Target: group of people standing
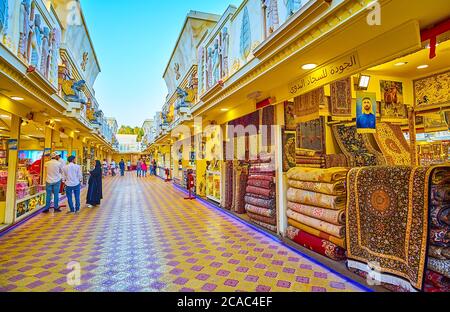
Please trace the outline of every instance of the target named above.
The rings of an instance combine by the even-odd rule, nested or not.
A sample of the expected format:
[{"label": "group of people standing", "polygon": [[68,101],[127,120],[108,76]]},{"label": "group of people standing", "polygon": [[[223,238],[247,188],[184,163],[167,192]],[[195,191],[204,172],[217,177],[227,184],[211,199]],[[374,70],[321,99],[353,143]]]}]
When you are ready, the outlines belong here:
[{"label": "group of people standing", "polygon": [[[52,195],[54,198],[54,211],[57,213],[62,212],[59,203],[59,196],[61,192],[61,185],[64,184],[70,210],[69,213],[75,214],[80,212],[81,206],[81,201],[80,197],[83,178],[82,170],[80,165],[76,164],[76,156],[70,156],[67,163],[63,160],[58,152],[51,153],[51,160],[45,163],[46,175],[46,205],[43,212],[48,213],[51,207]],[[90,175],[88,183],[88,190],[86,200],[87,207],[90,208],[100,205],[103,196],[102,189],[102,163],[97,159],[94,169],[90,171]],[[75,196],[75,204],[73,200]]]},{"label": "group of people standing", "polygon": [[157,167],[156,161],[154,159],[148,166],[144,159],[139,159],[137,163],[136,169],[137,173],[137,177],[146,177],[148,172],[149,171],[150,171],[150,175],[156,175],[156,171]]},{"label": "group of people standing", "polygon": [[117,166],[117,164],[113,159],[109,165],[106,159],[104,159],[102,164],[103,170],[103,175],[104,177],[108,176],[109,171],[114,178],[117,174],[116,170],[119,169],[120,173],[120,174],[123,178],[124,175],[127,167],[130,172],[131,170],[131,161],[130,161],[126,164],[123,158],[121,160]]}]

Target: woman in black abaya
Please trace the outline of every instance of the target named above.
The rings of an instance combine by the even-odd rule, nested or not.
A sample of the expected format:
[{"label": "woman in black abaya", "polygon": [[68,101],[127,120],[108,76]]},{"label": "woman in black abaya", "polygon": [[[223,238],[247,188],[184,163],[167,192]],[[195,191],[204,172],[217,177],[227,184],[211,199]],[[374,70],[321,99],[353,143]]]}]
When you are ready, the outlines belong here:
[{"label": "woman in black abaya", "polygon": [[102,197],[102,172],[101,163],[98,159],[96,162],[95,169],[90,172],[90,176],[88,184],[89,185],[87,195],[87,202],[88,208],[92,208],[96,206],[100,205]]}]

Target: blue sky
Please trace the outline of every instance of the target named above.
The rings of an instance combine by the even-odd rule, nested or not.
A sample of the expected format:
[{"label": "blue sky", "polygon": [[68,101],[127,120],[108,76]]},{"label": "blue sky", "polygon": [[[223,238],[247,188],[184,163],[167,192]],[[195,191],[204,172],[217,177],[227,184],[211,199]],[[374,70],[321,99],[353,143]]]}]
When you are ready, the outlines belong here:
[{"label": "blue sky", "polygon": [[83,11],[99,62],[102,70],[94,86],[97,99],[106,116],[116,117],[120,125],[141,126],[144,120],[148,118],[153,118],[155,112],[161,110],[167,91],[162,75],[173,50],[187,14],[191,10],[219,14],[223,14],[229,4],[239,5],[242,0],[184,0],[164,1],[148,0],[130,1],[108,0],[81,0]]}]

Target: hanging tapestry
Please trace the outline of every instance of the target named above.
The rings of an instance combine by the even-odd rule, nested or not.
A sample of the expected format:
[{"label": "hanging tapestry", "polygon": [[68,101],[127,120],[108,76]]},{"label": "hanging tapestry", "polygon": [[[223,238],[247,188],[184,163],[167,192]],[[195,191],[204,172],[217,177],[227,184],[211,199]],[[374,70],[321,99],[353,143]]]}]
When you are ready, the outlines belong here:
[{"label": "hanging tapestry", "polygon": [[435,105],[439,105],[446,104],[450,103],[450,71],[442,73],[414,81],[414,89],[416,105],[418,106]]},{"label": "hanging tapestry", "polygon": [[401,82],[390,81],[380,80],[381,96],[381,107],[380,111],[382,119],[387,121],[391,120],[406,119],[408,118],[408,114],[406,105],[404,104],[403,95],[403,83]]},{"label": "hanging tapestry", "polygon": [[434,168],[393,166],[382,167],[369,167],[352,169],[349,174],[348,181],[349,195],[346,212],[346,237],[348,249],[349,267],[363,270],[376,263],[380,272],[381,281],[413,290],[414,289],[422,290],[426,263],[429,224],[428,223],[429,213],[428,201],[430,178]]},{"label": "hanging tapestry", "polygon": [[324,87],[320,88],[294,98],[294,111],[296,122],[303,122],[313,120],[319,118],[320,107],[324,105],[326,100],[325,98]]},{"label": "hanging tapestry", "polygon": [[233,205],[233,161],[226,161],[225,183],[225,191],[224,208],[231,210],[231,209]]},{"label": "hanging tapestry", "polygon": [[285,122],[285,126],[286,130],[296,130],[297,126],[297,124],[295,121],[295,106],[293,102],[286,101],[284,104],[284,110]]},{"label": "hanging tapestry", "polygon": [[386,160],[388,165],[403,165],[407,166],[411,165],[411,159],[410,148],[404,136],[400,126],[387,123],[381,123],[377,125],[377,131],[375,135],[375,139],[383,154]]},{"label": "hanging tapestry", "polygon": [[376,133],[376,117],[377,109],[376,94],[367,92],[357,92],[356,109],[356,120],[358,133]]},{"label": "hanging tapestry", "polygon": [[435,113],[433,114],[427,114],[424,118],[424,131],[428,133],[433,132],[444,131],[448,129],[448,126],[446,120],[445,122],[445,117],[443,113]]},{"label": "hanging tapestry", "polygon": [[368,141],[368,136],[371,134],[364,135],[357,133],[357,128],[353,126],[337,125],[333,125],[333,131],[338,144],[344,154],[346,155],[349,162],[349,166],[353,167],[376,166],[386,164],[382,154],[376,151]]},{"label": "hanging tapestry", "polygon": [[297,132],[293,131],[283,131],[283,172],[286,172],[292,168],[296,167],[296,140]]},{"label": "hanging tapestry", "polygon": [[273,106],[267,106],[269,107],[265,107],[262,111],[262,124],[263,128],[262,135],[262,146],[265,147],[269,147],[270,149],[267,151],[270,152],[271,150],[271,147],[275,145],[274,139],[275,111],[275,107]]},{"label": "hanging tapestry", "polygon": [[325,121],[323,116],[319,118],[311,121],[303,122],[298,124],[297,133],[298,148],[302,149],[313,150],[319,152],[325,152],[325,129],[324,125]]},{"label": "hanging tapestry", "polygon": [[330,85],[331,92],[330,103],[330,109],[332,118],[338,120],[351,118],[352,114],[352,104],[351,81],[351,77],[335,82]]}]

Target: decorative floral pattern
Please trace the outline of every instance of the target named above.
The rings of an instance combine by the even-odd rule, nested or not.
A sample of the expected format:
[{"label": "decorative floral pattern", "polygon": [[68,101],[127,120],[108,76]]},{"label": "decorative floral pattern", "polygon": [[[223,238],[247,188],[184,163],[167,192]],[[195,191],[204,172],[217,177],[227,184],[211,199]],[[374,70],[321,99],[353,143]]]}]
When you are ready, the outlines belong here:
[{"label": "decorative floral pattern", "polygon": [[335,82],[330,85],[331,90],[330,107],[331,114],[333,118],[338,117],[351,117],[352,107],[351,81],[351,77]]},{"label": "decorative floral pattern", "polygon": [[396,165],[403,166],[411,165],[411,159],[410,148],[404,136],[400,126],[398,126],[386,123],[379,123],[377,126],[377,131],[375,135],[376,142],[382,151],[388,165]]},{"label": "decorative floral pattern", "polygon": [[442,104],[450,102],[450,71],[444,73],[433,75],[433,76],[417,80],[414,83],[414,88],[416,103],[416,105],[420,106],[431,105],[435,105]]}]

